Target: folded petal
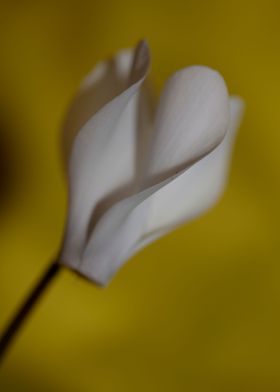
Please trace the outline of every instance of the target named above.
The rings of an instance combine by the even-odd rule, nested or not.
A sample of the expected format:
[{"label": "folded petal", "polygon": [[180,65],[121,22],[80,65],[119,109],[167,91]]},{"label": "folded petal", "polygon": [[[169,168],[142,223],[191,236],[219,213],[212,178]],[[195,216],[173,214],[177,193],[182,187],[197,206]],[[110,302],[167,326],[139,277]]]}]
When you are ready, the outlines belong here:
[{"label": "folded petal", "polygon": [[244,104],[241,98],[237,97],[230,97],[230,121],[229,128],[225,137],[219,146],[171,182],[164,186],[151,196],[150,201],[150,211],[148,221],[141,239],[132,251],[133,253],[154,240],[183,223],[191,220],[203,213],[215,204],[223,193],[228,177],[231,157],[237,131],[239,127],[244,111]]},{"label": "folded petal", "polygon": [[63,129],[63,141],[62,139],[63,154],[66,161],[68,161],[73,144],[73,141],[76,135],[89,119],[100,109],[107,103],[125,90],[128,85],[128,80],[131,70],[133,59],[133,50],[120,50],[112,59],[98,63],[90,73],[86,77],[81,84],[78,92],[71,105],[66,116]]},{"label": "folded petal", "polygon": [[216,147],[224,137],[228,126],[229,118],[228,92],[222,76],[217,72],[207,67],[201,66],[192,66],[176,72],[168,81],[162,93],[156,117],[156,124],[150,149],[150,158],[147,162],[146,173],[146,181],[151,184],[175,174],[179,171],[193,164]]},{"label": "folded petal", "polygon": [[[173,172],[173,165],[170,176],[166,176],[158,182],[141,192],[114,205],[102,218],[98,223],[90,238],[85,250],[79,270],[84,275],[102,285],[106,284],[127,259],[145,243],[146,239],[152,240],[156,231],[159,236],[160,231],[165,231],[187,219],[191,209],[196,207],[190,203],[188,209],[188,196],[192,202],[194,190],[188,187],[193,185],[191,180],[186,180],[186,187],[181,185],[181,179],[200,162],[189,168],[194,159],[184,161],[186,166],[177,171]],[[213,120],[208,126],[213,129],[214,137],[218,144],[219,139],[217,136],[218,122]],[[199,116],[206,118],[205,111],[211,120],[209,105],[203,105]],[[158,225],[158,216],[164,215],[169,208],[171,212],[162,225]],[[182,207],[182,211],[172,210],[173,204],[176,205],[178,197]],[[211,140],[211,131],[205,126],[207,141]],[[227,105],[221,100],[220,110],[227,112]],[[210,155],[214,154],[217,149],[212,152],[214,141],[208,144]],[[224,117],[213,104],[212,109],[214,114]],[[206,144],[201,135],[201,141],[204,146],[202,157],[206,154]],[[191,149],[188,156],[196,157],[201,155],[194,155]],[[218,182],[215,176],[219,174],[214,172],[212,177],[214,181]],[[228,124],[224,119],[220,124],[224,124],[228,129]],[[181,133],[181,143],[186,143]],[[196,152],[203,151],[197,145]],[[203,208],[203,199],[198,208]],[[220,134],[224,134],[225,130],[220,130]],[[197,172],[194,177],[202,175]],[[222,166],[226,163],[220,160]],[[158,201],[161,207],[157,208]],[[220,88],[223,95],[224,89]],[[201,160],[207,159],[208,155]],[[178,167],[177,162],[174,167]],[[185,204],[181,201],[185,199]],[[160,203],[163,198],[164,202]],[[158,156],[160,157],[160,150]]]},{"label": "folded petal", "polygon": [[91,280],[100,285],[106,285],[120,267],[124,264],[131,252],[130,252],[140,240],[144,232],[149,213],[150,205],[150,196],[166,184],[170,180],[168,179],[128,198],[122,200],[111,207],[101,218],[98,222],[87,244],[78,269],[79,273]]},{"label": "folded petal", "polygon": [[[77,268],[80,262],[80,257],[90,231],[100,215],[114,201],[128,194],[135,177],[135,157],[137,133],[138,95],[147,73],[149,65],[149,50],[145,43],[141,42],[137,49],[130,68],[126,68],[126,87],[116,96],[104,104],[101,108],[94,101],[93,110],[94,115],[88,119],[79,131],[74,141],[69,163],[69,213],[61,259],[63,263],[73,268]],[[91,85],[90,80],[85,85]]]}]

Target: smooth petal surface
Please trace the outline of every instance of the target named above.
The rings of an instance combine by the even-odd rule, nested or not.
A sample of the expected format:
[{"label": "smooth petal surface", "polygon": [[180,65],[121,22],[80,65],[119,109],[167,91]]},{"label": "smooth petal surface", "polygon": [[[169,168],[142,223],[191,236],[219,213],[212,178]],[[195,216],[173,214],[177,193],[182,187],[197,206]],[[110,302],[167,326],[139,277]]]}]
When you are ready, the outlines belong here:
[{"label": "smooth petal surface", "polygon": [[229,118],[228,92],[223,78],[219,73],[207,67],[201,66],[192,66],[178,71],[168,80],[162,93],[156,117],[155,129],[150,149],[150,156],[147,165],[146,180],[154,183],[176,173],[192,164],[207,154],[219,144],[224,137],[228,126]]},{"label": "smooth petal surface", "polygon": [[201,214],[210,208],[218,201],[224,190],[228,177],[231,157],[237,131],[240,125],[244,110],[244,104],[241,98],[237,97],[230,97],[230,124],[226,136],[217,148],[171,182],[162,188],[151,197],[151,201],[149,217],[146,227],[141,240],[135,247],[132,253],[153,241],[157,238],[181,224],[194,218]]},{"label": "smooth petal surface", "polygon": [[69,192],[70,204],[64,244],[61,257],[62,262],[72,268],[78,268],[80,261],[80,257],[91,229],[105,209],[115,201],[129,194],[135,178],[135,163],[137,131],[138,101],[138,95],[147,73],[150,61],[148,46],[143,42],[138,46],[133,60],[126,76],[127,83],[125,89],[118,95],[99,109],[83,126],[75,138],[69,164]]},{"label": "smooth petal surface", "polygon": [[145,231],[145,227],[148,219],[150,202],[150,196],[167,183],[170,179],[155,185],[131,197],[122,200],[116,204],[102,216],[91,236],[83,254],[81,263],[79,267],[79,272],[100,285],[106,285],[108,282],[127,259],[130,252],[135,246],[141,238]]},{"label": "smooth petal surface", "polygon": [[[168,160],[164,160],[163,151],[157,148],[157,141],[164,147],[171,141],[171,146],[177,145],[180,150],[178,159],[171,159],[171,166],[165,165],[163,171],[155,172],[161,180],[143,191],[114,205],[99,221],[86,247],[80,267],[80,272],[101,284],[106,284],[147,234],[147,229],[150,224],[151,208],[156,195],[184,175],[191,164],[197,159],[212,151],[215,146],[220,142],[228,127],[229,116],[228,109],[228,97],[223,80],[217,73],[203,67],[198,67],[202,77],[204,76],[212,94],[200,85],[201,79],[197,78],[199,88],[197,92],[192,84],[193,80],[187,78],[187,82],[191,84],[193,88],[189,90],[196,102],[200,102],[200,109],[193,114],[192,100],[189,100],[191,108],[181,106],[181,121],[184,121],[184,114],[188,120],[185,124],[186,132],[186,139],[182,122],[177,123],[169,121],[171,135],[168,140],[167,129],[165,128],[162,136],[159,127],[153,141],[152,151],[156,152],[158,160],[153,157],[146,169],[150,175],[149,168],[155,168],[159,161],[165,164]],[[169,108],[169,117],[176,119],[175,113],[178,109],[176,105]],[[206,103],[203,98],[208,93],[208,100],[216,99],[219,104]],[[188,148],[189,141],[193,141],[192,148]],[[177,200],[170,198],[169,205]],[[167,96],[163,102],[169,101]],[[164,114],[163,115],[166,119],[170,118]],[[161,123],[158,119],[164,128],[166,123]],[[163,110],[161,105],[159,113]],[[185,188],[183,192],[189,192]],[[215,93],[212,91],[216,86]],[[214,80],[210,83],[212,76]],[[165,139],[166,144],[162,144]]]},{"label": "smooth petal surface", "polygon": [[109,60],[98,63],[90,73],[86,77],[81,84],[80,88],[71,105],[67,113],[63,129],[63,136],[62,144],[65,161],[68,161],[73,146],[73,142],[76,135],[90,118],[100,109],[106,104],[126,89],[128,84],[128,80],[131,70],[133,59],[133,50],[126,49],[118,52],[116,56]]}]

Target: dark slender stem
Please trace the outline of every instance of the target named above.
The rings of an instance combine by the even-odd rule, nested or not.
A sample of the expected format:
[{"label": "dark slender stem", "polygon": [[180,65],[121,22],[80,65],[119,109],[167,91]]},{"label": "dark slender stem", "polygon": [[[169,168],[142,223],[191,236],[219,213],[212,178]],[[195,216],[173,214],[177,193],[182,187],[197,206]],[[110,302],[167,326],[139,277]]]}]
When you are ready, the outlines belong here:
[{"label": "dark slender stem", "polygon": [[7,351],[13,340],[19,331],[22,327],[28,316],[34,308],[50,283],[60,270],[62,266],[56,261],[51,263],[31,292],[19,309],[7,327],[0,339],[0,362],[2,361]]}]

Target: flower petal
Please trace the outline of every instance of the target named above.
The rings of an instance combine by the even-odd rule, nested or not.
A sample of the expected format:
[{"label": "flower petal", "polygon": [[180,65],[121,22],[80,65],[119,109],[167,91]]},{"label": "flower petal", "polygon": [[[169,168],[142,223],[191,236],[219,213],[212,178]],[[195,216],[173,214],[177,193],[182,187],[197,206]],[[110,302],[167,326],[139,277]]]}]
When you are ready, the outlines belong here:
[{"label": "flower petal", "polygon": [[148,219],[150,200],[150,196],[167,183],[168,179],[128,198],[122,200],[114,205],[105,213],[97,224],[87,244],[80,264],[78,270],[84,276],[100,285],[106,285],[119,268],[126,262],[127,256],[141,238],[145,230],[145,226]]},{"label": "flower petal", "polygon": [[223,193],[228,177],[231,155],[235,139],[236,133],[239,127],[244,111],[244,104],[242,99],[238,97],[230,97],[230,123],[229,128],[225,137],[219,146],[209,154],[195,164],[181,175],[151,196],[150,212],[148,221],[146,227],[141,239],[132,252],[133,253],[179,225],[193,219],[207,210],[215,204]]},{"label": "flower petal", "polygon": [[[79,272],[98,283],[104,285],[108,282],[115,273],[134,251],[138,249],[139,244],[147,237],[153,234],[149,231],[153,221],[150,222],[151,209],[157,199],[157,194],[164,193],[165,188],[172,187],[173,184],[188,173],[192,168],[188,169],[192,161],[186,160],[186,166],[180,172],[173,174],[141,192],[116,204],[101,218],[91,236],[84,252],[82,262],[79,268]],[[206,111],[210,119],[212,118],[208,111],[213,109],[213,113],[221,118],[224,116],[221,114],[214,104],[210,110],[208,105],[204,105],[199,115],[203,117]],[[176,190],[173,198],[165,198],[167,203],[163,208],[169,208],[171,204],[176,203]],[[217,122],[213,121],[209,124],[210,129],[212,128],[218,143],[216,134],[217,126]],[[220,110],[227,113],[227,105],[221,100]],[[211,140],[211,132],[205,125],[207,141]],[[193,191],[184,188],[185,198],[187,199],[188,193]],[[211,152],[213,144],[211,143],[207,145]],[[182,135],[181,143],[186,143]],[[201,143],[205,143],[201,135]],[[166,225],[170,224],[170,221],[165,221]],[[219,132],[224,135],[224,129]],[[199,152],[199,145],[195,151]],[[205,147],[203,155],[207,152]],[[225,91],[221,89],[222,95]],[[227,123],[224,120],[226,128]],[[172,222],[172,213],[170,219]]]},{"label": "flower petal", "polygon": [[105,208],[116,200],[130,194],[129,190],[133,183],[135,175],[135,155],[137,134],[138,95],[147,73],[149,65],[149,51],[147,46],[143,41],[137,48],[133,64],[127,75],[127,88],[97,111],[83,126],[75,138],[69,164],[69,196],[70,202],[69,213],[61,259],[63,263],[73,268],[77,268],[80,262],[80,257],[91,228]]},{"label": "flower petal", "polygon": [[228,126],[229,115],[228,92],[224,81],[219,73],[207,67],[201,66],[192,66],[176,72],[168,81],[161,96],[160,102],[156,117],[156,124],[150,151],[150,158],[148,162],[146,175],[149,184],[154,183],[166,178],[191,165],[216,147],[224,137]]},{"label": "flower petal", "polygon": [[81,84],[80,88],[71,105],[66,116],[63,129],[63,135],[62,145],[64,158],[68,161],[75,137],[85,123],[100,109],[106,104],[126,89],[128,81],[128,76],[130,75],[133,58],[133,51],[128,49],[119,51],[115,57],[106,61],[98,63],[90,73],[86,77]]}]

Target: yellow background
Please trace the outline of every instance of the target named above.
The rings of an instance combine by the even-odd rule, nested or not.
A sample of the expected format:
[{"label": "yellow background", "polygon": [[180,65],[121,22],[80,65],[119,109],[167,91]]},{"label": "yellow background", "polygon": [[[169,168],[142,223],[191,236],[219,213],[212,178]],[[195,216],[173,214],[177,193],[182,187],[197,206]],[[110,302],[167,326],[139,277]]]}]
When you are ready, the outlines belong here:
[{"label": "yellow background", "polygon": [[125,266],[107,289],[101,290],[66,271],[57,279],[13,346],[0,372],[0,391],[80,392],[205,391],[240,391],[269,392],[280,391],[280,317],[279,212],[280,180],[279,176],[280,112],[280,3],[276,0],[184,0],[130,0],[50,0],[46,1],[0,0],[0,168],[1,172],[0,205],[0,325],[2,329],[20,301],[40,275],[59,247],[65,213],[65,188],[59,153],[59,130],[67,106],[80,80],[96,62],[124,47],[130,47],[143,36],[150,42],[153,60],[152,77],[158,92],[167,77],[177,69],[192,64],[204,64],[218,69],[224,76],[231,92],[240,94],[247,101],[247,111],[236,146],[230,183],[222,202],[205,216],[167,236],[143,251]]}]

